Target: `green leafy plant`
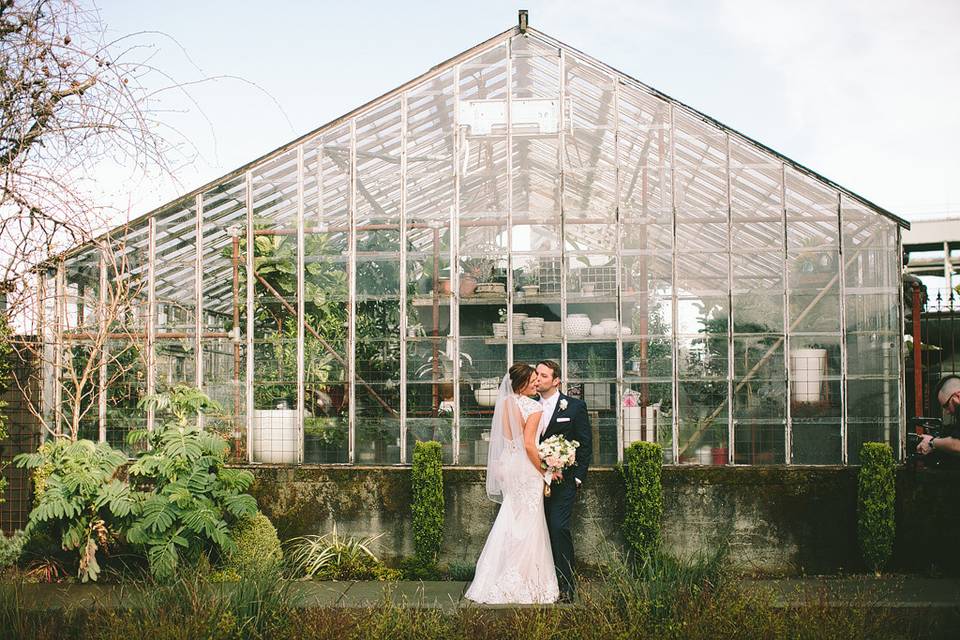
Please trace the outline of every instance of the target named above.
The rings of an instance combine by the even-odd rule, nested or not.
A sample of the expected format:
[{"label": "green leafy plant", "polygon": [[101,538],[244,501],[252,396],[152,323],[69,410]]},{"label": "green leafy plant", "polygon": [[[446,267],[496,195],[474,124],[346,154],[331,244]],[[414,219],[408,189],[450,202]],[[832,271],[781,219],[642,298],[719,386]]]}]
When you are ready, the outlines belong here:
[{"label": "green leafy plant", "polygon": [[451,580],[456,581],[470,581],[474,579],[476,568],[476,564],[467,562],[451,562],[448,567],[448,574]]},{"label": "green leafy plant", "polygon": [[82,581],[96,580],[100,572],[97,552],[105,549],[117,537],[136,506],[136,497],[131,493],[129,485],[117,477],[118,471],[126,461],[126,456],[105,443],[95,443],[89,440],[73,441],[65,437],[58,437],[41,445],[36,453],[18,455],[14,460],[19,467],[44,470],[44,480],[37,497],[37,502],[30,514],[26,531],[28,536],[38,529],[45,529],[58,540],[65,551],[79,550],[78,575]]},{"label": "green leafy plant", "polygon": [[626,506],[622,530],[625,539],[636,559],[642,561],[653,556],[660,549],[661,535],[661,523],[663,511],[661,478],[663,454],[660,444],[645,442],[635,442],[626,449],[623,465],[619,469],[625,483]]},{"label": "green leafy plant", "polygon": [[152,432],[138,431],[130,433],[131,445],[147,440],[151,449],[141,452],[128,471],[136,485],[152,489],[139,500],[134,513],[135,519],[127,533],[127,540],[145,548],[151,571],[159,579],[171,578],[184,557],[195,561],[204,553],[228,555],[237,551],[236,543],[230,538],[229,523],[257,514],[256,500],[246,492],[254,478],[249,471],[224,467],[229,446],[218,434],[200,430],[194,422],[198,413],[219,408],[200,390],[178,385],[167,393],[146,398],[141,408],[153,407],[160,422]]},{"label": "green leafy plant", "polygon": [[339,535],[335,524],[331,532],[325,534],[302,536],[289,541],[289,556],[292,564],[298,572],[309,578],[323,580],[362,580],[375,579],[395,580],[399,578],[399,573],[386,567],[373,552],[373,545],[383,534],[371,537],[355,537]]},{"label": "green leafy plant", "polygon": [[258,511],[254,516],[240,520],[230,531],[230,536],[234,543],[235,550],[227,555],[223,568],[227,571],[235,571],[239,576],[252,575],[259,575],[269,571],[283,560],[283,552],[276,529],[267,516]]},{"label": "green leafy plant", "polygon": [[867,442],[862,445],[860,452],[861,466],[858,477],[858,538],[862,557],[869,568],[878,573],[887,563],[891,557],[895,532],[895,494],[894,463],[892,450],[889,444],[876,442]]},{"label": "green leafy plant", "polygon": [[443,538],[444,526],[444,502],[442,468],[442,448],[439,442],[415,442],[412,464],[412,505],[414,546],[417,557],[423,562],[435,563],[439,554]]},{"label": "green leafy plant", "polygon": [[14,564],[19,560],[26,542],[28,538],[25,532],[17,530],[12,536],[8,537],[0,530],[0,571]]}]

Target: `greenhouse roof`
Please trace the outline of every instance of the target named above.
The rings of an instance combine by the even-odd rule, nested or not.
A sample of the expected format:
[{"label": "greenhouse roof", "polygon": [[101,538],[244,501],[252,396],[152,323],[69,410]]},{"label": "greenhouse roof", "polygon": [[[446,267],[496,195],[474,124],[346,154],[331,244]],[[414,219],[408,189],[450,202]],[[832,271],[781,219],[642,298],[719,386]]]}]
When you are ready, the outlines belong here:
[{"label": "greenhouse roof", "polygon": [[763,144],[618,70],[548,35],[528,27],[524,29],[518,26],[507,30],[436,65],[429,70],[398,87],[315,129],[273,150],[230,172],[196,188],[116,228],[128,227],[157,214],[180,202],[196,196],[290,150],[303,143],[353,118],[361,115],[386,101],[403,94],[406,90],[463,62],[483,51],[497,46],[522,33],[534,37],[546,44],[571,53],[608,73],[614,74],[620,82],[630,85],[682,109],[688,114],[773,156],[790,167],[858,201],[873,211],[895,222],[906,230],[910,228],[909,222],[863,197]]}]

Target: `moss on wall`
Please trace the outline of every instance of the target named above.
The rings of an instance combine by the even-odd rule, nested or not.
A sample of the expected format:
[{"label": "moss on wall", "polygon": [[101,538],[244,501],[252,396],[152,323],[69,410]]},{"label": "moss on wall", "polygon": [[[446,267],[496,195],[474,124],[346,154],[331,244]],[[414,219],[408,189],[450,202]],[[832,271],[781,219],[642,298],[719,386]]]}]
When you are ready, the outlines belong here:
[{"label": "moss on wall", "polygon": [[[664,547],[673,554],[691,555],[725,541],[729,546],[731,563],[740,571],[761,574],[823,573],[864,570],[858,555],[856,532],[857,467],[667,467],[662,468]],[[387,559],[413,556],[409,467],[292,467],[250,466],[257,479],[253,491],[263,511],[273,520],[282,539],[330,530],[334,521],[343,532],[359,535],[387,534],[379,540],[380,551]],[[930,565],[903,540],[950,541],[960,529],[960,509],[955,487],[960,486],[960,472],[931,471],[911,472],[900,469],[897,478],[897,536],[891,570],[927,570]],[[482,469],[449,467],[444,469],[445,532],[440,560],[475,562],[498,507],[486,499]],[[613,469],[591,469],[574,512],[574,537],[579,556],[590,565],[601,560],[598,551],[605,541],[623,545],[620,529],[624,511],[623,481]],[[943,565],[940,570],[960,574],[957,566]]]}]

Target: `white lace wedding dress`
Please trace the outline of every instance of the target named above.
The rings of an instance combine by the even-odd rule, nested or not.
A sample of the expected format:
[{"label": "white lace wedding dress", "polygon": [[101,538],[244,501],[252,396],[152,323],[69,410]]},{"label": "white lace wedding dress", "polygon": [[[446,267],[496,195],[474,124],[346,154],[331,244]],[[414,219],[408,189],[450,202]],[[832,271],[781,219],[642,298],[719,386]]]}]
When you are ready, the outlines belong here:
[{"label": "white lace wedding dress", "polygon": [[[488,473],[498,473],[502,501],[501,507],[478,560],[474,580],[464,595],[474,602],[490,604],[514,604],[553,603],[559,598],[558,586],[543,505],[544,480],[526,456],[521,432],[518,438],[514,427],[514,437],[503,441],[503,450],[493,469],[488,468]],[[506,400],[507,413],[516,414],[518,409],[523,422],[533,413],[542,411],[540,404],[526,396],[511,394]]]}]

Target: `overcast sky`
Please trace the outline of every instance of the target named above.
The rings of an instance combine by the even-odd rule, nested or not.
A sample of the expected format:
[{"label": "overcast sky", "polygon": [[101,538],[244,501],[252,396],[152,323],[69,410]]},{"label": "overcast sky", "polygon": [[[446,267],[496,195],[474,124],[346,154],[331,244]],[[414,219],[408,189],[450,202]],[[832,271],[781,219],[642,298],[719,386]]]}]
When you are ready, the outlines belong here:
[{"label": "overcast sky", "polygon": [[518,8],[529,8],[531,26],[587,53],[776,150],[902,217],[913,219],[960,212],[960,0],[908,0],[857,2],[846,0],[747,0],[672,2],[592,0],[511,3],[494,0],[467,3],[196,0],[166,0],[162,3],[100,0],[96,3],[111,35],[148,31],[138,41],[153,47],[151,63],[185,84],[208,77],[222,78],[189,86],[189,101],[168,91],[157,105],[167,123],[194,141],[200,157],[177,173],[178,184],[163,182],[132,186],[117,176],[102,185],[114,201],[126,203],[133,217],[244,164],[428,70],[432,66],[514,25]]}]

